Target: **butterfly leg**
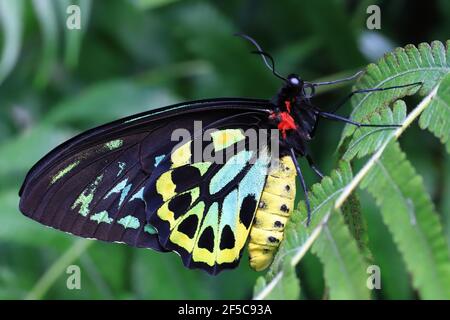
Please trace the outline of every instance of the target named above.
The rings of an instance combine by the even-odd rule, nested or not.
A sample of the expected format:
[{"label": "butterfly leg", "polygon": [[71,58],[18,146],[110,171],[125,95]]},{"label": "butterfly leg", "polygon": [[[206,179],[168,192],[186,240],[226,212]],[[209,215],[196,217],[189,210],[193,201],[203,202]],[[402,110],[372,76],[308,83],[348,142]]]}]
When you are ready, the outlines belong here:
[{"label": "butterfly leg", "polygon": [[305,182],[299,165],[296,156],[295,152],[293,148],[290,149],[291,157],[292,159],[296,168],[297,173],[299,177],[303,191],[304,191],[306,207],[307,207],[307,226],[309,226],[311,218],[311,210],[308,192],[307,191],[306,183]]},{"label": "butterfly leg", "polygon": [[319,123],[319,119],[321,118],[317,117],[316,118],[314,125],[310,134],[311,138],[313,138],[314,137]]},{"label": "butterfly leg", "polygon": [[414,82],[416,83],[412,83],[403,85],[387,87],[380,88],[376,88],[362,89],[353,91],[343,98],[330,112],[331,113],[335,113],[340,108],[349,100],[350,100],[353,95],[361,93],[365,93],[383,91],[413,86],[423,85],[423,82]]},{"label": "butterfly leg", "polygon": [[358,127],[381,127],[386,128],[393,127],[391,128],[399,127],[402,125],[392,124],[365,124],[358,122],[352,120],[332,113],[324,112],[319,112],[318,115],[326,119],[342,122],[354,125]]},{"label": "butterfly leg", "polygon": [[320,170],[316,165],[312,157],[308,154],[305,155],[305,156],[307,160],[309,165],[311,168],[320,179],[323,179],[324,175],[323,174]]}]

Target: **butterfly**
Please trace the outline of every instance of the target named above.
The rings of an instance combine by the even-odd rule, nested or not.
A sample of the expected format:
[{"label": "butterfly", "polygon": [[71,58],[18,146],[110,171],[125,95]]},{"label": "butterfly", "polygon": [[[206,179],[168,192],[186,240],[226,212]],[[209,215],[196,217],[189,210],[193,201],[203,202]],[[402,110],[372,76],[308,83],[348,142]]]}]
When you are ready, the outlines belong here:
[{"label": "butterfly", "polygon": [[[84,132],[58,146],[31,168],[20,190],[20,209],[26,216],[43,224],[78,236],[112,242],[121,242],[134,247],[149,248],[162,252],[174,251],[179,254],[186,267],[202,269],[213,275],[238,265],[244,248],[248,243],[250,266],[257,271],[263,270],[270,265],[283,238],[285,228],[294,207],[297,176],[300,181],[305,197],[309,223],[311,210],[306,186],[297,158],[306,157],[310,166],[319,177],[324,177],[308,152],[307,145],[314,136],[320,119],[336,120],[362,127],[389,127],[393,125],[362,124],[336,114],[337,109],[354,94],[373,91],[389,90],[395,87],[367,89],[353,92],[331,112],[325,112],[312,103],[316,87],[354,79],[361,73],[348,78],[326,82],[307,82],[294,73],[284,78],[275,71],[273,58],[262,50],[255,40],[245,35],[240,35],[255,45],[264,62],[282,82],[280,90],[272,100],[239,98],[224,98],[186,102],[142,113],[112,122]],[[276,140],[265,135],[256,145],[246,133],[252,130],[276,132]],[[181,142],[172,136],[180,130],[190,136]],[[222,154],[230,155],[223,161],[215,161]],[[211,157],[196,157],[199,151]]]}]

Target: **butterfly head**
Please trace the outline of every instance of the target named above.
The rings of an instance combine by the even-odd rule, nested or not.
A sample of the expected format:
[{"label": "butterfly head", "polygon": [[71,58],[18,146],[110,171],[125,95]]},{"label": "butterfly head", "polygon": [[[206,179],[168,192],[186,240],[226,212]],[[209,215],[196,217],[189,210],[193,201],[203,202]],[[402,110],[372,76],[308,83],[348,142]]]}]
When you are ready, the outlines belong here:
[{"label": "butterfly head", "polygon": [[304,85],[304,82],[298,75],[294,74],[290,74],[286,79],[286,86],[290,88],[291,90],[296,91],[299,93],[301,92]]},{"label": "butterfly head", "polygon": [[285,91],[288,95],[297,100],[300,101],[305,98],[311,98],[314,94],[314,86],[308,82],[306,82],[296,74],[290,74],[286,79],[286,84],[284,85]]}]

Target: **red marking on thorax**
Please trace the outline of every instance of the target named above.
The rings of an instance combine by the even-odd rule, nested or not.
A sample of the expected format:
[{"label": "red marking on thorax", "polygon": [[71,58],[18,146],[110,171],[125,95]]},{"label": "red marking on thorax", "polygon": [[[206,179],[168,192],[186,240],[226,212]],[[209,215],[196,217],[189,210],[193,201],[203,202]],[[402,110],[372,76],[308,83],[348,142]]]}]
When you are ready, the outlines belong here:
[{"label": "red marking on thorax", "polygon": [[281,112],[277,113],[274,113],[269,116],[273,119],[278,118],[279,122],[277,126],[280,131],[281,131],[282,135],[283,138],[286,139],[286,132],[289,130],[293,130],[297,128],[297,127],[294,120],[291,115],[287,112]]},{"label": "red marking on thorax", "polygon": [[289,114],[291,111],[291,102],[288,100],[286,100],[285,103],[286,108]]}]

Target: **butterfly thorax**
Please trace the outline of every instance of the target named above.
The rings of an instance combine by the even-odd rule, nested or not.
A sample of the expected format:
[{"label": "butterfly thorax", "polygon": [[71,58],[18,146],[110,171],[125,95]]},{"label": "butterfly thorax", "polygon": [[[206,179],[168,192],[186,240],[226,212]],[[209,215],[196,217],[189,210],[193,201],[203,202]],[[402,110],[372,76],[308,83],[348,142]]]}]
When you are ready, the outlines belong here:
[{"label": "butterfly thorax", "polygon": [[[309,99],[306,95],[303,87],[303,83],[296,75],[291,75],[287,83],[282,87],[278,93],[272,100],[273,110],[269,117],[272,125],[280,131],[280,141],[282,145],[288,145],[293,147],[299,154],[303,154],[304,146],[304,142],[311,140],[313,135],[315,125],[317,118],[315,111],[310,106]],[[294,83],[290,82],[294,78]]]}]

